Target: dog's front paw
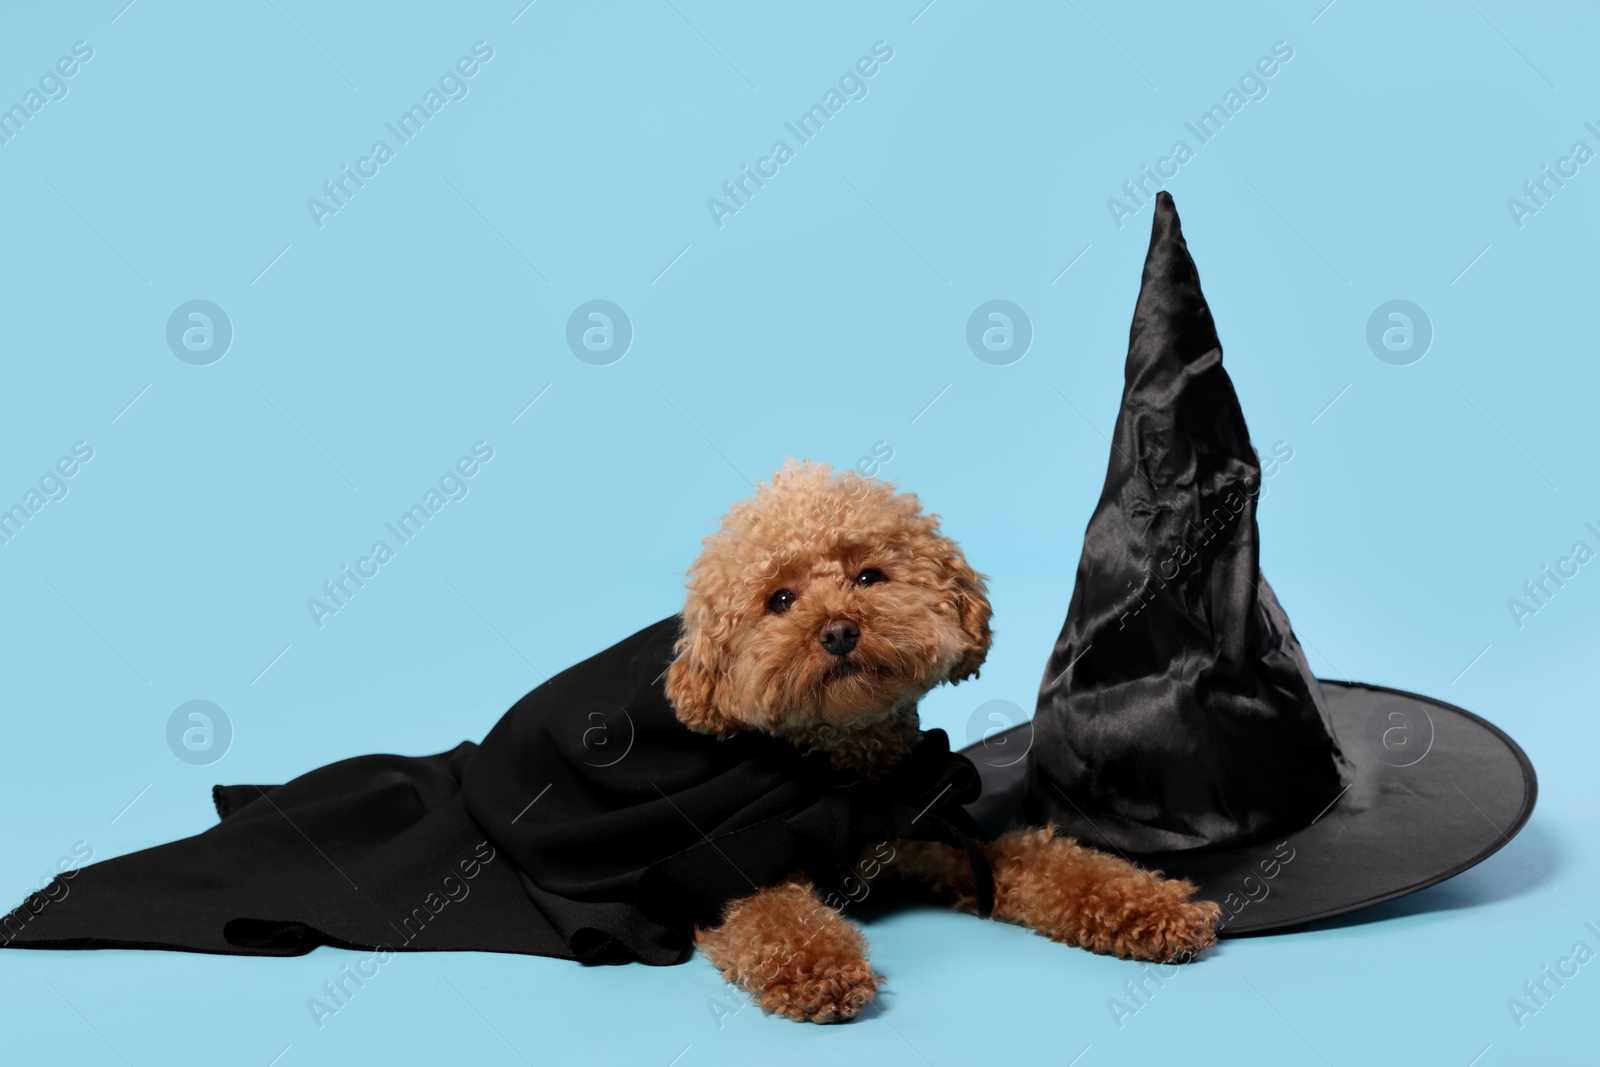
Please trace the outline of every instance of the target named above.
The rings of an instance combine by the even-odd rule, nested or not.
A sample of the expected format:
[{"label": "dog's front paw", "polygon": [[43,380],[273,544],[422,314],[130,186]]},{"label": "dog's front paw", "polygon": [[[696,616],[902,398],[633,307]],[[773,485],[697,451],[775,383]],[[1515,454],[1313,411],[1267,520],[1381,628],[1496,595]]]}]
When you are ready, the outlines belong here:
[{"label": "dog's front paw", "polygon": [[766,888],[730,905],[719,927],[697,930],[696,942],[728,980],[751,993],[763,1011],[799,1021],[836,1022],[854,1018],[874,999],[880,979],[866,958],[868,946],[862,934],[835,909],[819,900],[809,883],[795,881]]},{"label": "dog's front paw", "polygon": [[880,979],[867,959],[857,959],[843,962],[820,959],[802,963],[796,961],[766,985],[760,993],[760,1006],[764,1012],[783,1015],[793,1020],[826,1023],[846,1021],[855,1017],[874,999]]},{"label": "dog's front paw", "polygon": [[1161,963],[1188,963],[1217,942],[1216,925],[1221,915],[1221,908],[1213,901],[1161,901],[1135,911],[1117,934],[1115,954],[1126,958]]}]

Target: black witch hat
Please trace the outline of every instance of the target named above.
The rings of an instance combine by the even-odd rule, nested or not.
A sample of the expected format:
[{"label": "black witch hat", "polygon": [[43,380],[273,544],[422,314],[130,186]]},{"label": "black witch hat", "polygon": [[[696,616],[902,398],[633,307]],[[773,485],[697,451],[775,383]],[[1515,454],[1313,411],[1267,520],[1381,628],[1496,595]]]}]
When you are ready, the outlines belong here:
[{"label": "black witch hat", "polygon": [[[1125,383],[1104,490],[1088,526],[1067,619],[1047,664],[1035,719],[968,749],[985,780],[974,814],[992,832],[1020,822],[1051,823],[1080,840],[1196,883],[1224,908],[1223,933],[1260,933],[1323,918],[1424,888],[1480,862],[1510,840],[1531,814],[1537,788],[1532,766],[1515,742],[1483,719],[1441,701],[1375,686],[1317,680],[1260,568],[1256,507],[1262,475],[1172,199],[1165,191],[1156,197],[1152,235],[1130,337]],[[996,755],[1027,748],[1026,760]]]}]

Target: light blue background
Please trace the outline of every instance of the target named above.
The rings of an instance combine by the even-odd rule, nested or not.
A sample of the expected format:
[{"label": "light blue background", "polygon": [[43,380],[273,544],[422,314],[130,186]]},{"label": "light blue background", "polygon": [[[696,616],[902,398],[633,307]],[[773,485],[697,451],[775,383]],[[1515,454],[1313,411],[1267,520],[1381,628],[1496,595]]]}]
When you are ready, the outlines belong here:
[{"label": "light blue background", "polygon": [[[1590,1056],[1600,965],[1587,966],[1519,1030],[1506,1003],[1597,925],[1595,647],[1600,568],[1588,566],[1519,630],[1505,602],[1600,522],[1594,319],[1600,163],[1590,163],[1519,229],[1505,203],[1599,121],[1592,8],[1489,0],[1200,5],[724,4],[701,0],[413,5],[12,3],[0,31],[0,102],[16,101],[79,39],[95,56],[0,152],[4,223],[0,501],[9,506],[79,439],[95,456],[0,554],[6,733],[0,895],[18,901],[79,841],[103,859],[204,829],[212,781],[271,782],[358,752],[435,753],[482,734],[533,683],[675,609],[685,568],[720,513],[791,454],[848,466],[886,442],[885,476],[918,493],[991,580],[998,638],[981,680],[929,697],[924,719],[965,739],[974,709],[992,699],[1030,707],[1103,474],[1150,209],[1116,227],[1106,205],[1279,40],[1294,56],[1171,182],[1257,446],[1292,446],[1262,505],[1263,563],[1323,676],[1374,681],[1458,702],[1507,728],[1539,768],[1540,806],[1514,846],[1436,889],[1303,934],[1226,942],[1117,1026],[1107,1005],[1138,968],[973,918],[919,910],[872,922],[873,960],[891,978],[876,1012],[846,1027],[803,1027],[745,1008],[708,965],[587,969],[563,961],[471,954],[401,955],[319,1031],[305,1003],[355,955],[325,949],[288,961],[127,952],[0,954],[0,1024],[10,1061],[96,1064],[573,1063],[1424,1063],[1519,1063]],[[305,604],[479,439],[496,457],[320,631]],[[895,54],[825,129],[719,230],[705,204],[881,39]],[[495,56],[320,230],[305,204],[480,39]],[[568,314],[597,297],[624,307],[637,335],[620,363],[592,367],[565,346]],[[1036,329],[1026,357],[996,368],[966,349],[966,317],[987,299],[1014,300]],[[236,334],[221,362],[192,367],[166,348],[167,316],[192,298],[223,306]],[[220,763],[193,768],[166,747],[168,715],[193,698],[225,708],[236,735]],[[1424,307],[1436,333],[1425,359],[1397,368],[1367,349],[1366,319],[1391,298]]]}]

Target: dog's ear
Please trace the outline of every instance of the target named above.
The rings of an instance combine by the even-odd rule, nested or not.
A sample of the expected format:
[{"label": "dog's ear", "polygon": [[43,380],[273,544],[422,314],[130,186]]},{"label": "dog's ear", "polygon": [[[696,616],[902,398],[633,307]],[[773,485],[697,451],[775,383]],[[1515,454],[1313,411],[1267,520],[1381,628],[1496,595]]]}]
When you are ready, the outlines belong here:
[{"label": "dog's ear", "polygon": [[953,591],[961,627],[966,640],[961,657],[949,672],[948,679],[952,684],[977,676],[980,668],[987,656],[992,642],[990,623],[992,611],[987,595],[985,578],[969,565],[960,550],[952,544],[948,566],[953,580]]},{"label": "dog's ear", "polygon": [[692,621],[700,613],[691,611],[685,614],[684,627],[675,647],[676,657],[669,667],[665,684],[665,693],[679,720],[694,731],[713,734],[737,732],[738,722],[722,711],[719,697],[727,684],[720,666],[720,645],[699,625]]}]

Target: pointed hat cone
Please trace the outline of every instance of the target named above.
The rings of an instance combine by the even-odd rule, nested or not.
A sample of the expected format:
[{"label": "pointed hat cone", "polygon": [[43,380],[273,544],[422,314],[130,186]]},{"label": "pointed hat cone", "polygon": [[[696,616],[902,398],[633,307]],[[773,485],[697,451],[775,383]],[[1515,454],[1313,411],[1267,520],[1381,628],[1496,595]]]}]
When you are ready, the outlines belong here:
[{"label": "pointed hat cone", "polygon": [[1160,192],[1127,356],[1125,386],[1105,486],[1088,527],[1065,625],[1050,655],[1034,720],[979,737],[965,750],[984,777],[982,795],[969,807],[987,834],[1041,822],[1195,884],[1223,909],[1223,933],[1243,936],[1290,928],[1410,894],[1467,869],[1497,851],[1526,823],[1537,799],[1537,779],[1527,756],[1506,733],[1470,712],[1428,697],[1368,684],[1315,680],[1273,592],[1259,573],[1256,513],[1260,471],[1171,198]]},{"label": "pointed hat cone", "polygon": [[1033,812],[1088,843],[1140,853],[1232,845],[1263,839],[1315,818],[1343,789],[1342,765],[1317,683],[1258,565],[1257,499],[1261,472],[1172,199],[1163,191],[1156,197],[1153,232],[1130,337],[1124,388],[1104,490],[1089,524],[1067,619],[1049,660],[1036,714],[1028,799]]}]

